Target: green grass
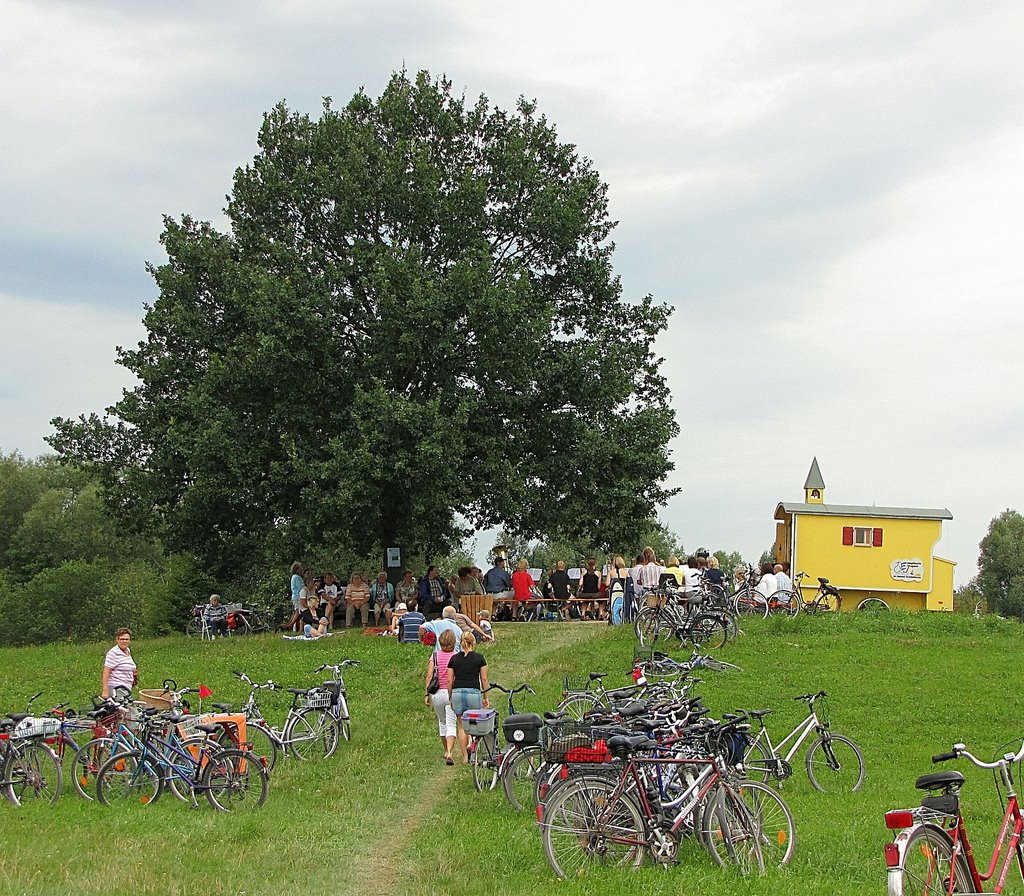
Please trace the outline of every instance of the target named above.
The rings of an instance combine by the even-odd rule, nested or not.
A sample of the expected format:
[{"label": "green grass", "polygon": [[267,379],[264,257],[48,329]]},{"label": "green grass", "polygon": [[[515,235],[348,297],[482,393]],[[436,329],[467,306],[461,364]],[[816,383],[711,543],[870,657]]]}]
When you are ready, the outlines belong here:
[{"label": "green grass", "polygon": [[[983,757],[1024,736],[1020,690],[1021,628],[996,619],[897,614],[748,622],[746,636],[722,652],[745,671],[708,677],[701,691],[716,714],[738,707],[773,707],[772,732],[785,732],[804,716],[792,695],[822,688],[830,691],[833,726],[860,743],[869,767],[863,791],[839,796],[819,794],[810,787],[800,764],[784,791],[797,819],[798,850],[791,868],[748,881],[715,868],[699,850],[685,843],[679,868],[602,871],[582,881],[558,882],[544,859],[533,816],[514,814],[500,793],[476,794],[467,768],[443,766],[434,715],[422,704],[425,650],[352,632],[318,643],[286,642],[272,636],[209,644],[174,638],[136,642],[142,687],[158,686],[164,677],[212,687],[216,700],[241,701],[246,692],[229,672],[234,668],[287,685],[306,685],[319,662],[349,656],[364,661],[347,675],[353,715],[353,740],[324,764],[281,763],[274,772],[268,802],[262,813],[240,819],[204,808],[192,811],[167,795],[157,805],[121,814],[78,799],[68,788],[57,806],[0,806],[0,893],[87,894],[124,890],[139,894],[245,893],[362,894],[532,894],[549,891],[594,894],[875,894],[885,892],[883,811],[914,804],[913,779],[932,768],[928,758],[961,739]],[[565,673],[601,669],[623,684],[634,646],[630,631],[596,625],[499,626],[499,643],[486,649],[492,679],[506,685],[529,680],[539,692],[528,709],[553,707]],[[44,700],[83,703],[98,688],[104,645],[55,646],[0,650],[0,707],[13,712],[36,690],[45,690]],[[968,780],[962,800],[980,851],[991,847],[1001,812],[989,776],[959,763]],[[282,718],[288,702],[278,695],[267,700],[268,715]],[[1024,890],[1011,877],[1010,894]]]}]

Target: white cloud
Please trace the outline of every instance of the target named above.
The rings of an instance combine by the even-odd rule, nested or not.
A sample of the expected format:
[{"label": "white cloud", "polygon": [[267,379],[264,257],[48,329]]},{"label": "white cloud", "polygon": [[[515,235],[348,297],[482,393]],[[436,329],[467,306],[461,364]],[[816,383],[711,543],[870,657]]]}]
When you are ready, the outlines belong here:
[{"label": "white cloud", "polygon": [[54,431],[49,421],[55,416],[72,417],[91,412],[99,413],[119,399],[123,388],[130,388],[135,379],[126,370],[114,364],[116,346],[132,347],[145,336],[140,313],[118,313],[102,308],[46,302],[0,293],[0,317],[4,322],[0,366],[0,450],[8,453],[14,449],[31,458],[49,450],[43,440]]}]

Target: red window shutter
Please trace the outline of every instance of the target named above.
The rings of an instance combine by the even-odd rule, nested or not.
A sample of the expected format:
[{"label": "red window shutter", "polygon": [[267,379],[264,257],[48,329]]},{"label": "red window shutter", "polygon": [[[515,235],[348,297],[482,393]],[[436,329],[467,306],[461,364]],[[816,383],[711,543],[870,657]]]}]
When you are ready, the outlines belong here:
[{"label": "red window shutter", "polygon": [[883,543],[883,530],[880,528],[873,528],[873,546],[877,547],[881,547]]},{"label": "red window shutter", "polygon": [[843,527],[843,539],[842,541],[843,545],[853,545],[854,542],[853,537],[853,527]]}]

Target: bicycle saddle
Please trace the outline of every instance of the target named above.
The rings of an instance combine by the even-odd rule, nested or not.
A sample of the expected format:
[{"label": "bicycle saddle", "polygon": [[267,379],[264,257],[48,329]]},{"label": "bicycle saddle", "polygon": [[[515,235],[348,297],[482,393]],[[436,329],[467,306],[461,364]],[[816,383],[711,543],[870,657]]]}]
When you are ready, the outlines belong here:
[{"label": "bicycle saddle", "polygon": [[647,706],[645,702],[636,701],[626,705],[618,710],[618,714],[625,718],[632,718],[641,715],[647,711]]},{"label": "bicycle saddle", "polygon": [[657,741],[646,735],[615,735],[607,740],[608,749],[614,752],[631,752],[639,750],[647,750],[657,747]]},{"label": "bicycle saddle", "polygon": [[751,718],[760,719],[772,713],[772,709],[764,709],[762,710],[749,711],[748,714]]},{"label": "bicycle saddle", "polygon": [[606,676],[608,673],[600,672],[590,672],[589,677],[591,681],[597,681]]},{"label": "bicycle saddle", "polygon": [[224,703],[215,703],[211,704],[214,708],[219,709],[226,713],[230,713],[232,710],[232,704]]},{"label": "bicycle saddle", "polygon": [[568,714],[566,711],[544,711],[544,718],[549,721],[557,721],[566,718]]},{"label": "bicycle saddle", "polygon": [[935,790],[953,786],[959,786],[963,784],[965,780],[964,775],[958,771],[950,770],[926,774],[918,777],[915,783],[915,788],[923,790]]},{"label": "bicycle saddle", "polygon": [[630,699],[639,692],[640,688],[637,686],[630,686],[607,691],[608,698],[613,701],[617,700]]},{"label": "bicycle saddle", "polygon": [[196,729],[209,735],[215,734],[220,730],[220,726],[215,724],[198,724]]},{"label": "bicycle saddle", "polygon": [[818,577],[818,581],[823,585],[825,585],[829,584],[829,579],[822,577]]}]

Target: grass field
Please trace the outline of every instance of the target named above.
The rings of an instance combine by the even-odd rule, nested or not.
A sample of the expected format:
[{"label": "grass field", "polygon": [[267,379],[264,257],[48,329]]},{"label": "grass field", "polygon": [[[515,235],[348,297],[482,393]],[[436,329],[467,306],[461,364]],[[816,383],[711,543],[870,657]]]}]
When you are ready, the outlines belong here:
[{"label": "grass field", "polygon": [[[215,701],[240,701],[246,693],[230,672],[234,668],[287,685],[307,685],[316,664],[351,656],[364,664],[347,675],[353,718],[353,739],[323,764],[279,763],[264,811],[242,819],[204,809],[192,810],[168,796],[155,805],[122,814],[78,799],[68,788],[58,805],[13,807],[0,801],[0,894],[200,894],[525,894],[568,892],[591,894],[884,894],[884,810],[914,804],[914,777],[932,769],[928,758],[962,739],[980,756],[990,756],[1008,742],[1018,747],[1024,734],[1020,626],[994,619],[895,614],[749,622],[744,637],[722,654],[743,667],[743,673],[712,676],[699,688],[714,712],[772,706],[773,731],[788,731],[804,714],[790,696],[823,687],[830,692],[834,728],[853,737],[863,748],[869,772],[862,792],[840,796],[818,794],[799,767],[783,792],[796,815],[798,844],[793,866],[758,879],[740,879],[716,868],[698,848],[684,843],[678,868],[603,871],[580,881],[558,882],[544,859],[533,815],[515,815],[500,792],[476,794],[467,767],[444,767],[433,714],[421,701],[426,649],[351,632],[319,643],[286,642],[274,636],[207,643],[173,637],[134,644],[143,687],[158,686],[163,678],[212,687]],[[553,708],[565,673],[601,669],[623,684],[634,644],[630,631],[597,625],[551,624],[498,627],[499,642],[485,650],[492,680],[508,685],[528,680],[538,692],[527,709]],[[97,690],[104,645],[55,646],[0,650],[0,707],[15,712],[38,689],[52,703],[69,699],[81,705]],[[968,778],[962,805],[975,830],[976,850],[990,848],[1002,813],[989,776],[959,763]],[[275,696],[267,716],[283,716],[287,702]],[[1020,881],[1011,879],[1008,893],[1024,893]]]}]

